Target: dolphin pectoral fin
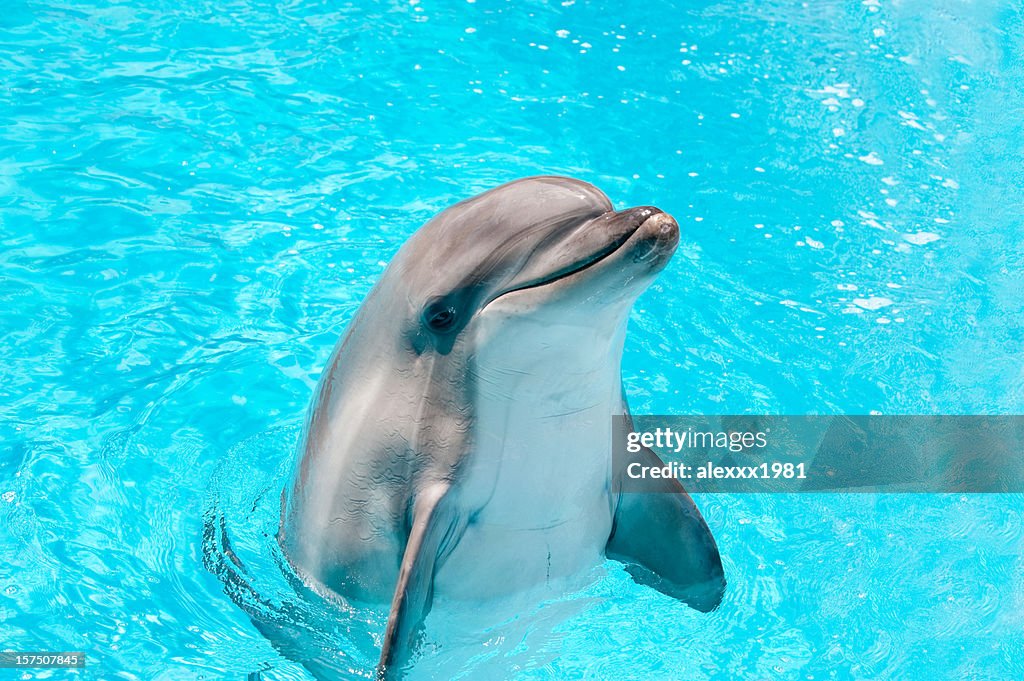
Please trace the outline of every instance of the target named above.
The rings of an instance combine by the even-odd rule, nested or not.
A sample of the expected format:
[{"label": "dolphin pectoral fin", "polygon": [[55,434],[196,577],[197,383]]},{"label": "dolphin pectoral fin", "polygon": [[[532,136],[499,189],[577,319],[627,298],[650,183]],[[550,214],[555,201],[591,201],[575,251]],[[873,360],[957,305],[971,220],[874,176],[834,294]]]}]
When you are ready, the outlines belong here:
[{"label": "dolphin pectoral fin", "polygon": [[439,551],[453,525],[442,508],[448,486],[439,484],[424,489],[417,495],[414,505],[412,524],[403,557],[396,586],[391,604],[387,626],[377,670],[379,680],[400,678],[402,668],[413,652],[416,636],[431,606],[434,573]]},{"label": "dolphin pectoral fin", "polygon": [[[606,555],[625,564],[636,582],[650,586],[703,612],[711,611],[720,604],[726,583],[718,549],[707,525],[699,511],[678,480],[671,478],[657,480],[657,488],[649,492],[619,493],[612,532],[606,548]],[[665,466],[653,451],[645,449],[637,456],[645,466]]]}]

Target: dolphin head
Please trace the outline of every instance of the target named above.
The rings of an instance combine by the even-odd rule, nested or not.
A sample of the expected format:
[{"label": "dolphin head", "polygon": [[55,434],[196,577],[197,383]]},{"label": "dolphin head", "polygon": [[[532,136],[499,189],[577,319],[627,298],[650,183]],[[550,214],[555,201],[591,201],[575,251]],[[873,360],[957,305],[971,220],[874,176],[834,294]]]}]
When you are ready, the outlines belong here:
[{"label": "dolphin head", "polygon": [[678,227],[674,219],[657,208],[646,206],[617,211],[602,192],[590,184],[570,178],[548,176],[529,178],[505,184],[448,208],[422,227],[400,250],[384,278],[402,282],[403,296],[391,295],[388,299],[404,308],[398,316],[404,319],[404,336],[416,354],[432,351],[448,355],[485,319],[513,321],[524,316],[558,324],[572,321],[590,327],[623,325],[631,305],[669,260],[678,242]]}]

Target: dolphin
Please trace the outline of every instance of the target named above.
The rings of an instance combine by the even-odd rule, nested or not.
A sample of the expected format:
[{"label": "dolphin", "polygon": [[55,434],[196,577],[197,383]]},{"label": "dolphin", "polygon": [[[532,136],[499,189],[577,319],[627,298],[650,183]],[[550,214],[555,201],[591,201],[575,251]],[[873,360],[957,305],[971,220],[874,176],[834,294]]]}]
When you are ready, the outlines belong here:
[{"label": "dolphin", "polygon": [[[581,574],[609,557],[622,561],[635,579],[705,612],[717,607],[726,583],[719,552],[703,517],[677,480],[663,480],[655,493],[624,493],[619,485],[625,471],[612,468],[613,417],[629,416],[619,368],[631,306],[669,261],[679,241],[678,225],[670,215],[650,205],[616,211],[606,195],[589,183],[565,177],[543,176],[513,181],[451,206],[422,226],[400,249],[358,311],[332,355],[312,400],[292,476],[283,492],[279,544],[295,572],[312,588],[341,597],[391,605],[377,671],[379,678],[396,678],[409,664],[434,595],[479,603]],[[663,465],[653,451],[643,450],[649,465]]]}]

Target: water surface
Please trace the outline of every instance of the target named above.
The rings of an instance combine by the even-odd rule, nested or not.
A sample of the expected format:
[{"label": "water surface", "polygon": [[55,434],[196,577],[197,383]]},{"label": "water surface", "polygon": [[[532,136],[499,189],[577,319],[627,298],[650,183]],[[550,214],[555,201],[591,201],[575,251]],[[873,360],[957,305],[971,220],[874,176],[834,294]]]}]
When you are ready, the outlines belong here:
[{"label": "water surface", "polygon": [[[15,2],[0,17],[0,510],[0,642],[11,649],[86,650],[92,658],[81,678],[220,679],[263,669],[267,679],[308,679],[305,670],[277,653],[204,566],[204,520],[224,521],[260,595],[279,606],[291,597],[272,544],[278,492],[311,392],[337,337],[399,244],[442,207],[506,180],[541,173],[573,174],[601,186],[618,206],[654,204],[678,217],[684,235],[679,254],[634,312],[623,371],[631,404],[640,413],[1021,413],[1024,408],[1024,229],[1022,15],[1014,2],[919,1],[706,3],[510,2]],[[481,638],[442,613],[431,616],[438,652],[419,674],[472,678],[1010,679],[1024,677],[1024,501],[1018,496],[710,495],[697,499],[721,547],[730,586],[721,609],[702,615],[631,581],[615,562],[601,567],[589,588],[555,603],[535,604]],[[383,620],[374,610],[339,613],[313,603],[289,615],[322,621],[325,640],[345,652],[354,676],[370,677]],[[24,678],[64,678],[41,670]]]}]

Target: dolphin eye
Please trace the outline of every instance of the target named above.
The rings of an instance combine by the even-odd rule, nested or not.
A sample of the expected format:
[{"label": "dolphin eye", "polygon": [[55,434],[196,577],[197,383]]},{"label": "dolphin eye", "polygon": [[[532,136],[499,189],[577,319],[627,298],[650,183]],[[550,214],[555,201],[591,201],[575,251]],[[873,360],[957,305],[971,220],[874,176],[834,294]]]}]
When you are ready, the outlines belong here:
[{"label": "dolphin eye", "polygon": [[426,325],[434,332],[446,332],[450,330],[454,327],[457,317],[457,312],[454,306],[442,300],[438,300],[428,305],[425,310],[423,316]]}]

